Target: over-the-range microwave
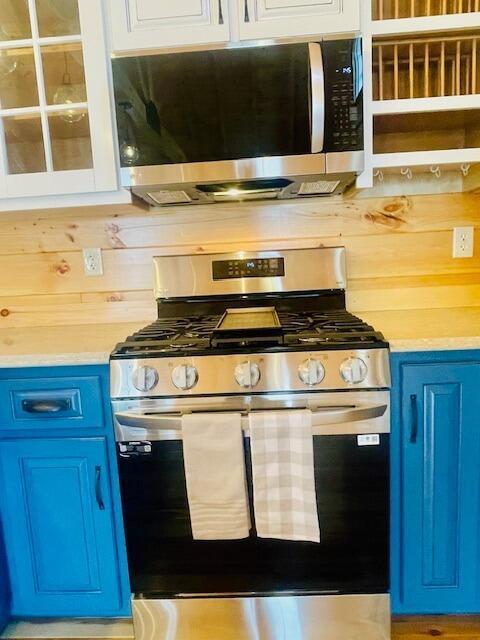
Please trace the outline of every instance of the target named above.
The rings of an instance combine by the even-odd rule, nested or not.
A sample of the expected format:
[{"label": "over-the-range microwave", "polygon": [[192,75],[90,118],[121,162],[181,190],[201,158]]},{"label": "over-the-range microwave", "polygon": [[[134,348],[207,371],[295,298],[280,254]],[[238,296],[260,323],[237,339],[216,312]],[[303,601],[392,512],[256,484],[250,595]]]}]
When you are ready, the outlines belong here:
[{"label": "over-the-range microwave", "polygon": [[172,204],[197,204],[231,200],[303,197],[341,193],[363,169],[363,83],[361,38],[347,40],[335,39],[304,43],[241,47],[215,50],[114,58],[113,65],[116,111],[123,185],[153,206]]}]

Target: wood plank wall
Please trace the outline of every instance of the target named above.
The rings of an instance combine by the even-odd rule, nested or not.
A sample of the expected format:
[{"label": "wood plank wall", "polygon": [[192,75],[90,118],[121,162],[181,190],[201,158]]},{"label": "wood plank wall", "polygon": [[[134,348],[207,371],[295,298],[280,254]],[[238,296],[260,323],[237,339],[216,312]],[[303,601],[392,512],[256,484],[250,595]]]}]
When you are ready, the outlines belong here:
[{"label": "wood plank wall", "polygon": [[[415,308],[469,307],[480,306],[480,241],[477,237],[474,259],[452,260],[452,227],[472,225],[480,229],[480,191],[467,194],[403,197],[379,199],[317,200],[276,204],[218,205],[211,207],[180,208],[154,213],[129,205],[0,214],[0,328],[53,326],[123,322],[147,322],[156,316],[152,295],[152,255],[264,248],[278,248],[345,245],[347,249],[349,285],[348,305],[354,312]],[[103,248],[104,275],[99,277],[84,276],[81,249],[93,247]]]}]

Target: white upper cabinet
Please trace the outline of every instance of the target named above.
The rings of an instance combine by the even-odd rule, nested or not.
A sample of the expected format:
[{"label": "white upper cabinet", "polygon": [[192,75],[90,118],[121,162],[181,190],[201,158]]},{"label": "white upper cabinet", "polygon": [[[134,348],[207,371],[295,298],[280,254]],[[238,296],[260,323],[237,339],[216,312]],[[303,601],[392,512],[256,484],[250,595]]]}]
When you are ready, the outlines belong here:
[{"label": "white upper cabinet", "polygon": [[5,201],[16,198],[115,191],[118,187],[108,82],[108,72],[101,3],[97,0],[0,0],[0,199],[5,209]]},{"label": "white upper cabinet", "polygon": [[238,4],[240,39],[245,40],[249,39],[270,38],[353,32],[360,29],[360,0],[236,0]]},{"label": "white upper cabinet", "polygon": [[[245,40],[355,32],[360,29],[360,0],[109,0],[112,49],[115,53],[140,50],[215,44],[229,42],[233,33],[238,32],[240,40]],[[237,15],[229,15],[229,6],[236,8],[231,12]],[[231,24],[239,27],[230,29]]]},{"label": "white upper cabinet", "polygon": [[228,17],[228,0],[109,0],[112,44],[113,51],[117,52],[156,48],[206,44],[227,42],[231,38]]}]

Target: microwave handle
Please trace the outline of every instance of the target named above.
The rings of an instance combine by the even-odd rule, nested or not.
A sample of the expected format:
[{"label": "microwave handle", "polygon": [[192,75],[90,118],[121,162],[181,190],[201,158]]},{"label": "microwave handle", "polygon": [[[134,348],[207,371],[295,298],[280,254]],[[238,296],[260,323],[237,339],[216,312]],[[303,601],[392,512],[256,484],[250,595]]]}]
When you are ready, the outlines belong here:
[{"label": "microwave handle", "polygon": [[311,153],[322,153],[324,147],[325,125],[325,79],[322,49],[320,43],[308,43],[309,53],[310,68],[311,100],[310,114],[311,120]]}]

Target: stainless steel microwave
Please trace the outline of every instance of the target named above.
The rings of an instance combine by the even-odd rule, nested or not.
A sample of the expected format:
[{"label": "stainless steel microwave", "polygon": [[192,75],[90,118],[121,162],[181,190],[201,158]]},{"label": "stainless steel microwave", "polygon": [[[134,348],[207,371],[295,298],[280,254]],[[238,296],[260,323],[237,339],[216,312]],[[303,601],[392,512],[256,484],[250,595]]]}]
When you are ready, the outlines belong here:
[{"label": "stainless steel microwave", "polygon": [[169,204],[196,204],[232,200],[306,197],[341,193],[363,169],[363,84],[361,39],[335,39],[316,42],[162,54],[113,59],[113,70],[119,150],[123,184],[154,207]]}]

